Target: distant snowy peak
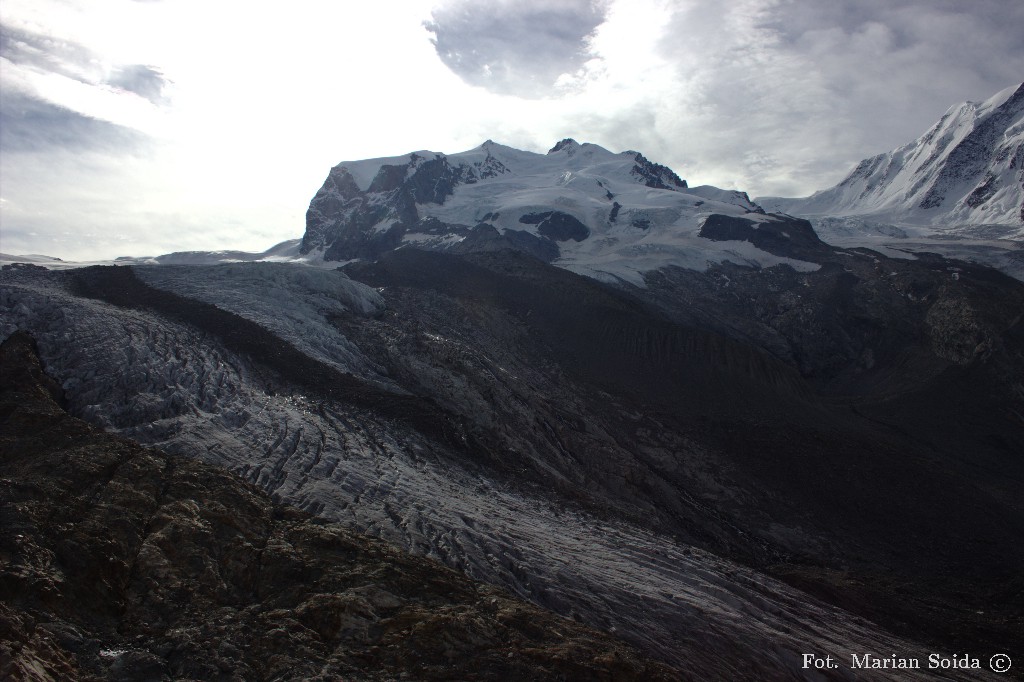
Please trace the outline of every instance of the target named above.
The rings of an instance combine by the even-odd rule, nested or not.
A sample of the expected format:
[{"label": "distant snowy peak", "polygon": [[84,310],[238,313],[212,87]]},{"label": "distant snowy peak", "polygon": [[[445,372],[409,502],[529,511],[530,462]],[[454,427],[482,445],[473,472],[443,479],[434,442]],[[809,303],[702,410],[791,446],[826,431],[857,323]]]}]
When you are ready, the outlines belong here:
[{"label": "distant snowy peak", "polygon": [[931,129],[918,139],[893,151],[865,159],[839,184],[804,199],[758,198],[766,208],[806,216],[873,216],[896,223],[943,226],[974,224],[999,224],[1024,226],[1024,83],[1002,91],[984,102],[967,102],[950,108]]},{"label": "distant snowy peak", "polygon": [[623,152],[617,156],[598,146],[587,143],[582,145],[571,138],[567,138],[560,141],[548,151],[548,156],[561,152],[567,157],[573,157],[578,153],[582,151],[584,155],[604,154],[633,160],[633,166],[629,172],[637,181],[649,187],[670,190],[687,188],[687,183],[668,167],[650,161],[638,152],[632,151]]},{"label": "distant snowy peak", "polygon": [[573,138],[564,138],[548,151],[548,154],[552,154],[566,149],[570,154],[574,153],[576,149],[578,149],[580,145]]},{"label": "distant snowy peak", "polygon": [[642,285],[641,273],[671,264],[700,270],[726,259],[758,266],[787,260],[754,247],[755,240],[716,241],[701,236],[701,228],[709,216],[749,217],[753,225],[775,220],[743,192],[707,187],[692,188],[672,170],[634,151],[615,153],[594,144],[564,138],[544,154],[518,150],[489,140],[476,148],[452,155],[421,150],[404,156],[344,162],[334,167],[310,204],[301,249],[302,254],[320,253],[325,261],[372,259],[387,251],[405,247],[462,252],[506,248],[521,250],[574,271],[605,279],[625,279]]}]

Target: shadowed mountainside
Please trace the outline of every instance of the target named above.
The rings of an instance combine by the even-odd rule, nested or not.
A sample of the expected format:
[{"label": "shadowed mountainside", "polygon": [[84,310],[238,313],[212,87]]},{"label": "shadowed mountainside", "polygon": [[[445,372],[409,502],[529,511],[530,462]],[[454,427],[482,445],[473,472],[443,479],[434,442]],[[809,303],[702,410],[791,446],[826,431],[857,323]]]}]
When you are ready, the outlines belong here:
[{"label": "shadowed mountainside", "polygon": [[[1024,476],[1018,448],[1024,446],[1019,379],[1024,362],[1019,328],[1024,286],[990,269],[942,259],[897,262],[867,251],[847,252],[818,242],[806,221],[792,221],[810,234],[804,241],[824,267],[806,274],[784,266],[760,269],[723,264],[703,273],[672,268],[650,275],[648,290],[615,290],[512,252],[461,256],[403,250],[345,268],[354,278],[384,289],[390,307],[381,318],[338,321],[352,338],[410,338],[401,348],[380,352],[380,360],[411,387],[466,415],[515,412],[485,380],[486,401],[461,404],[434,383],[416,383],[415,357],[465,375],[467,368],[433,346],[410,342],[420,328],[472,348],[511,346],[534,367],[557,366],[562,373],[550,386],[534,383],[526,392],[557,396],[559,383],[572,400],[532,406],[555,429],[555,446],[569,453],[553,466],[565,476],[593,471],[585,489],[606,488],[601,503],[622,509],[624,498],[656,503],[643,511],[645,523],[760,567],[909,636],[948,642],[1011,643],[1021,630],[1019,552],[1003,540],[1023,535],[1024,515],[1012,492]],[[522,453],[534,425],[503,431],[502,441]],[[621,447],[617,452],[586,432],[596,423]],[[500,330],[499,315],[523,334],[510,338],[480,330]],[[610,480],[605,472],[628,465],[627,481]],[[494,416],[490,423],[512,422],[509,416]]]}]

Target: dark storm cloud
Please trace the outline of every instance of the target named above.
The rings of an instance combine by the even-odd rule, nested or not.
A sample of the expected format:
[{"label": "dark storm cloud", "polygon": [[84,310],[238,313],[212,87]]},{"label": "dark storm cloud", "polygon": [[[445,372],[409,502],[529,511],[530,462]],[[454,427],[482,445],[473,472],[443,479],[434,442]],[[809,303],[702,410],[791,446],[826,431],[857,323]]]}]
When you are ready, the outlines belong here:
[{"label": "dark storm cloud", "polygon": [[426,27],[434,35],[433,42],[441,61],[468,84],[485,87],[492,92],[535,98],[556,93],[555,82],[562,73],[575,73],[588,59],[585,40],[604,20],[605,3],[588,0],[572,0],[556,3],[534,2],[505,2],[487,3],[459,0],[434,11]]},{"label": "dark storm cloud", "polygon": [[97,151],[123,153],[144,148],[147,142],[146,136],[126,127],[88,117],[65,108],[15,92],[4,92],[0,97],[0,153],[44,153],[58,149],[73,151]]},{"label": "dark storm cloud", "polygon": [[167,83],[161,72],[151,67],[144,65],[131,65],[116,69],[107,82],[112,85],[134,93],[146,99],[155,104],[160,104],[164,103],[163,89]]}]

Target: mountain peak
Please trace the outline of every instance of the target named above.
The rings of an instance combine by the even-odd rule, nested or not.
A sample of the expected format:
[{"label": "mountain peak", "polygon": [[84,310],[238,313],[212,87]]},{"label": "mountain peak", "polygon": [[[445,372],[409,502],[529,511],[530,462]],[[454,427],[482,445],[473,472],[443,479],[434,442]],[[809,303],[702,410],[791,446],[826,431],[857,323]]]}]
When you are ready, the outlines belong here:
[{"label": "mountain peak", "polygon": [[551,154],[567,149],[571,152],[580,146],[578,142],[572,138],[565,138],[554,145],[547,153]]},{"label": "mountain peak", "polygon": [[944,226],[973,225],[1001,225],[1024,228],[1024,87],[1023,83],[1005,89],[981,102],[965,102],[951,107],[919,138],[897,149],[863,160],[838,184],[804,199],[765,198],[768,209],[806,216],[869,216],[873,219],[899,224]]}]

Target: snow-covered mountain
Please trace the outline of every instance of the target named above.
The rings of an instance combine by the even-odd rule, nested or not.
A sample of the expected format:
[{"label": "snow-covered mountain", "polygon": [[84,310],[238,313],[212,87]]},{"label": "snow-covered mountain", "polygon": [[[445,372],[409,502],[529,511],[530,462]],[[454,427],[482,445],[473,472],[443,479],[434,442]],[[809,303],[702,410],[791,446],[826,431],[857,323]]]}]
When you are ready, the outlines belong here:
[{"label": "snow-covered mountain", "polygon": [[839,184],[802,199],[766,197],[756,199],[765,209],[813,218],[820,217],[857,216],[869,218],[873,223],[945,227],[988,225],[1005,225],[1015,229],[1004,231],[1003,236],[1024,236],[1024,84],[1009,87],[983,102],[966,102],[952,107],[921,137],[895,150],[865,159]]},{"label": "snow-covered mountain", "polygon": [[405,246],[461,252],[493,248],[496,243],[528,252],[558,266],[603,280],[623,280],[642,285],[642,274],[671,264],[698,270],[723,260],[767,266],[785,262],[800,270],[815,269],[815,265],[764,251],[749,241],[714,242],[699,234],[709,215],[743,218],[755,227],[763,223],[779,223],[781,219],[768,215],[744,193],[707,186],[691,187],[669,168],[652,162],[634,150],[615,154],[597,145],[565,139],[545,154],[522,151],[489,141],[470,151],[448,155],[423,150],[405,156],[345,162],[335,166],[309,206],[301,250],[303,254],[321,253],[326,262],[373,258],[385,251]]}]

